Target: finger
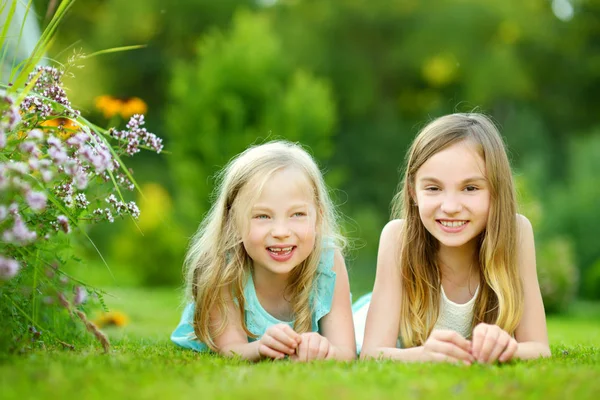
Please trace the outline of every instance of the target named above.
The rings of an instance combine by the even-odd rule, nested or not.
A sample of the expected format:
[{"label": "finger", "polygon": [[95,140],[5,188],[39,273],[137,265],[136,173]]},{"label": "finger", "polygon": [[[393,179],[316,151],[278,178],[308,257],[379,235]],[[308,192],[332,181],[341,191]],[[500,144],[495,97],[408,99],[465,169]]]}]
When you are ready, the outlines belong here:
[{"label": "finger", "polygon": [[433,352],[434,353],[430,353],[430,360],[434,362],[444,362],[456,364],[460,363],[461,361],[449,355],[441,353]]},{"label": "finger", "polygon": [[509,343],[510,338],[507,333],[504,335],[500,335],[497,340],[496,344],[490,353],[487,360],[488,363],[493,363],[498,360],[498,358],[504,351],[508,345]]},{"label": "finger", "polygon": [[334,346],[330,343],[327,355],[326,354],[326,359],[328,360],[332,359],[336,359],[336,351]]},{"label": "finger", "polygon": [[448,330],[440,330],[437,336],[438,340],[446,342],[451,343],[460,348],[465,352],[471,354],[472,346],[471,342],[465,338],[457,332]]},{"label": "finger", "polygon": [[259,347],[259,354],[263,357],[274,359],[283,359],[285,356],[285,354],[270,347],[262,343]]},{"label": "finger", "polygon": [[[288,326],[283,324],[280,328],[279,325],[277,328],[270,331],[271,336],[275,338],[279,342],[292,349],[294,349],[297,347],[299,340],[299,335]],[[298,340],[293,339],[297,335]]]},{"label": "finger", "polygon": [[329,351],[330,345],[329,341],[326,338],[322,338],[320,342],[318,352],[316,358],[316,359],[320,360],[324,360],[326,358]]},{"label": "finger", "polygon": [[483,340],[485,339],[487,331],[487,324],[480,324],[475,327],[473,331],[472,346],[472,353],[475,358],[478,359],[483,345]]},{"label": "finger", "polygon": [[296,345],[300,343],[302,339],[301,336],[288,325],[281,325],[282,329],[281,329],[288,337],[289,338],[294,341]]},{"label": "finger", "polygon": [[317,356],[319,352],[320,347],[320,343],[322,339],[323,338],[319,335],[309,335],[310,339],[309,349],[308,360],[313,360],[317,359]]},{"label": "finger", "polygon": [[479,355],[477,358],[478,362],[487,363],[490,355],[493,349],[496,345],[498,340],[498,336],[499,332],[493,329],[489,329],[486,334],[485,338],[483,340]]},{"label": "finger", "polygon": [[310,341],[310,336],[304,336],[301,343],[298,347],[297,350],[298,356],[298,360],[301,362],[307,362],[308,360],[308,348]]},{"label": "finger", "polygon": [[441,354],[447,356],[451,359],[457,361],[461,361],[469,365],[472,363],[473,359],[471,354],[463,349],[449,342],[437,341],[432,344],[431,348],[435,354]]},{"label": "finger", "polygon": [[501,362],[506,362],[511,360],[516,352],[518,348],[518,342],[513,338],[512,337],[503,353],[499,356],[498,360]]},{"label": "finger", "polygon": [[295,353],[295,348],[291,348],[280,341],[275,336],[271,335],[266,335],[261,338],[261,343],[277,351],[290,355]]}]

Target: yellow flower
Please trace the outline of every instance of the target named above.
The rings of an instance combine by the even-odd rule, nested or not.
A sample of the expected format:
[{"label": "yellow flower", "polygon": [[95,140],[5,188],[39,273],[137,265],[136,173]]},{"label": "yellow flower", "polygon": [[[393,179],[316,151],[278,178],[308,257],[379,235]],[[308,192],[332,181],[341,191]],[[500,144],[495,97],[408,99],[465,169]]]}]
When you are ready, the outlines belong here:
[{"label": "yellow flower", "polygon": [[134,97],[122,100],[108,95],[103,95],[96,98],[95,102],[96,108],[102,112],[105,118],[109,119],[116,115],[121,115],[125,120],[136,114],[145,114],[147,111],[147,105],[143,100],[137,97]]},{"label": "yellow flower", "polygon": [[59,118],[50,119],[45,121],[40,124],[43,127],[51,127],[58,128],[54,131],[61,139],[66,140],[80,130],[79,126],[75,122],[70,119],[61,117]]},{"label": "yellow flower", "polygon": [[147,111],[147,106],[144,101],[137,97],[133,97],[124,101],[120,112],[123,118],[127,119],[136,114],[145,114]]},{"label": "yellow flower", "polygon": [[110,312],[105,312],[98,316],[93,322],[100,328],[113,325],[115,326],[122,327],[128,324],[130,318],[125,314],[121,312],[117,311],[108,311]]},{"label": "yellow flower", "polygon": [[95,101],[96,108],[102,112],[105,118],[109,119],[119,113],[122,106],[122,101],[111,96],[103,95],[96,98]]}]

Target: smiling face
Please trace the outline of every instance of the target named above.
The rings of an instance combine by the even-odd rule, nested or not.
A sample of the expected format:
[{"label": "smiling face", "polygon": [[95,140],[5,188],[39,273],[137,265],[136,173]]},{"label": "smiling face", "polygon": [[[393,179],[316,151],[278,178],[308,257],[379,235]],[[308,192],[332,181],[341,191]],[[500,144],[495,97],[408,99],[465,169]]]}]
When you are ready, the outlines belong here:
[{"label": "smiling face", "polygon": [[[308,257],[314,248],[316,237],[317,209],[315,204],[312,186],[303,172],[294,168],[287,168],[274,172],[266,181],[262,187],[260,194],[253,204],[248,205],[249,212],[244,218],[250,219],[242,239],[245,250],[253,261],[255,272],[271,274],[287,277],[291,271]],[[257,187],[250,182],[249,188]]]},{"label": "smiling face", "polygon": [[420,167],[415,176],[414,191],[414,199],[418,206],[420,219],[429,233],[439,241],[441,246],[454,247],[470,245],[486,227],[490,205],[490,193],[486,176],[485,163],[476,146],[467,141],[462,141],[446,148],[433,155]]}]

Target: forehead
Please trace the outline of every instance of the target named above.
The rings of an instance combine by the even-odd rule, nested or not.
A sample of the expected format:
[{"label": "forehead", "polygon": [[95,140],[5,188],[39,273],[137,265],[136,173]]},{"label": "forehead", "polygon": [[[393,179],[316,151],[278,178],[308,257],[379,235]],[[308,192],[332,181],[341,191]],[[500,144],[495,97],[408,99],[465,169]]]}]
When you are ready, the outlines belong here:
[{"label": "forehead", "polygon": [[306,173],[298,168],[287,167],[274,171],[266,176],[256,177],[248,182],[247,188],[249,193],[252,198],[248,199],[250,207],[256,204],[275,205],[286,204],[290,202],[303,203],[314,203],[314,191],[313,186]]},{"label": "forehead", "polygon": [[416,176],[417,180],[425,178],[435,178],[441,180],[461,180],[476,177],[486,177],[486,173],[485,162],[477,145],[468,141],[461,141],[450,146],[436,153],[427,160],[418,170]]}]

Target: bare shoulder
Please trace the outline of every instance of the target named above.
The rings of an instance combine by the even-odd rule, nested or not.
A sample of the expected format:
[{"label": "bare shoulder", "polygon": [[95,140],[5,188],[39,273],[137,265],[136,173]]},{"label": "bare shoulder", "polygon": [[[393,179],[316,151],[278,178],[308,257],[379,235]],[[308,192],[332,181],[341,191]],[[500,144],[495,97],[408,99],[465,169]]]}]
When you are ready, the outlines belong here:
[{"label": "bare shoulder", "polygon": [[525,229],[532,230],[532,226],[531,223],[527,217],[521,214],[516,213],[517,222],[517,226],[521,229]]},{"label": "bare shoulder", "polygon": [[404,223],[404,219],[395,219],[388,222],[384,227],[381,234],[381,239],[380,237],[381,242],[386,241],[392,241],[397,243],[400,239],[401,234]]},{"label": "bare shoulder", "polygon": [[533,228],[531,223],[528,218],[521,214],[516,214],[517,229],[518,235],[520,240],[527,240],[533,237]]},{"label": "bare shoulder", "polygon": [[401,235],[404,224],[404,220],[396,219],[387,223],[383,229],[381,235],[379,245],[377,269],[379,270],[383,269],[397,271],[399,249],[401,245]]},{"label": "bare shoulder", "polygon": [[518,237],[517,244],[517,252],[521,271],[523,272],[528,271],[528,273],[535,273],[536,268],[535,253],[535,248],[533,228],[531,222],[524,216],[520,214],[517,214],[517,233]]},{"label": "bare shoulder", "polygon": [[346,266],[344,257],[342,253],[338,248],[334,252],[334,256],[333,271],[337,273],[342,273],[347,274],[347,268]]}]

